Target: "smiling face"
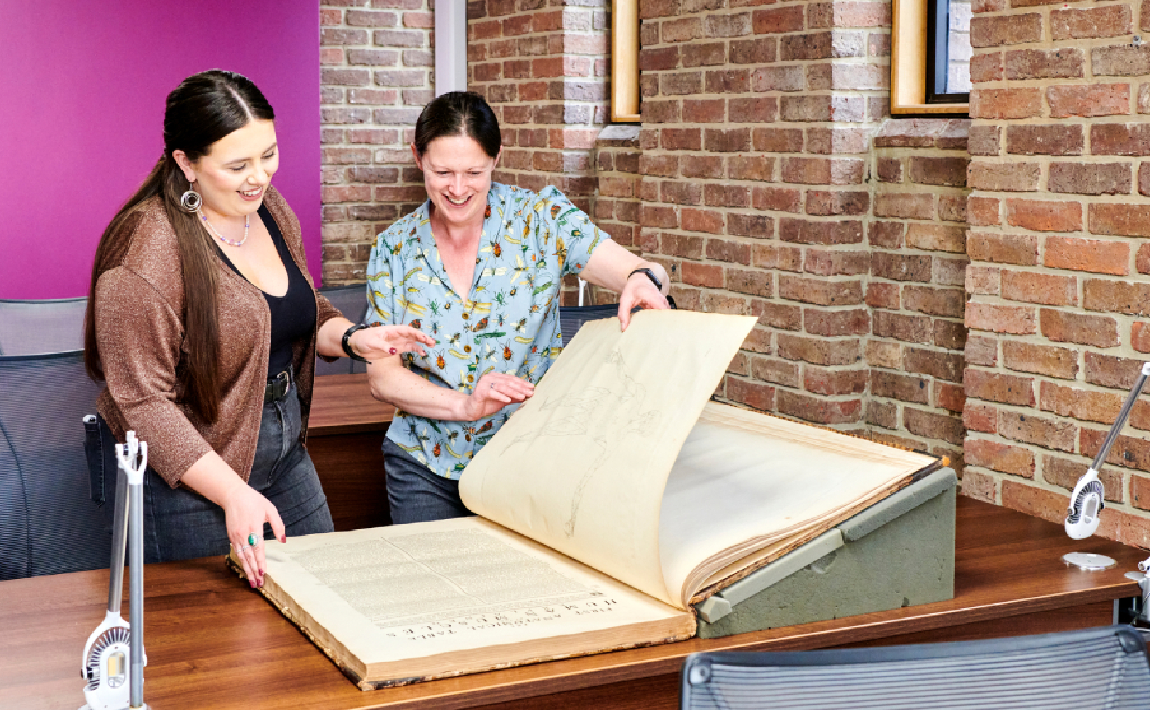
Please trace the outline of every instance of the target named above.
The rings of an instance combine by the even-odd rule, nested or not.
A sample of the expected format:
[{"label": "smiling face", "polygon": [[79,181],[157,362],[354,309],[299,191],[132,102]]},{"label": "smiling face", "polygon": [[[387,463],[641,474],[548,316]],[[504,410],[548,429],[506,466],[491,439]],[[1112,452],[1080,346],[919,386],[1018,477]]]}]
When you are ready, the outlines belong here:
[{"label": "smiling face", "polygon": [[500,156],[493,158],[487,155],[476,141],[470,137],[458,135],[440,137],[430,142],[424,154],[415,156],[417,165],[423,172],[426,190],[434,208],[434,216],[450,227],[459,227],[481,225],[492,180],[492,174]]},{"label": "smiling face", "polygon": [[274,121],[255,119],[212,144],[207,154],[196,161],[189,161],[183,151],[173,151],[173,155],[187,179],[195,182],[195,188],[203,197],[203,208],[209,216],[230,217],[242,217],[256,212],[261,204],[270,180],[278,168],[279,156]]}]

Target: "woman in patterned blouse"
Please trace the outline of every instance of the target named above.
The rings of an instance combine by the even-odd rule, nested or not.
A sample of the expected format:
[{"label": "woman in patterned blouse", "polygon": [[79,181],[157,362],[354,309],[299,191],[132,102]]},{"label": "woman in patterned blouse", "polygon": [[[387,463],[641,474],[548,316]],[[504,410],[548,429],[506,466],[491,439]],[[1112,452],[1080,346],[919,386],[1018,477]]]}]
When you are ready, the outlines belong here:
[{"label": "woman in patterned blouse", "polygon": [[625,330],[633,308],[669,308],[667,272],[658,264],[643,260],[616,244],[553,185],[537,193],[491,181],[501,153],[500,124],[483,98],[471,92],[448,92],[429,103],[418,118],[412,150],[423,174],[429,200],[378,236],[367,268],[370,321],[413,326],[437,339],[425,354],[410,353],[368,365],[373,395],[398,407],[383,447],[389,500],[393,522],[404,523],[471,515],[459,498],[458,478],[473,456],[527,398],[562,348],[558,311],[561,277],[575,273],[590,282],[620,293],[619,318]]}]

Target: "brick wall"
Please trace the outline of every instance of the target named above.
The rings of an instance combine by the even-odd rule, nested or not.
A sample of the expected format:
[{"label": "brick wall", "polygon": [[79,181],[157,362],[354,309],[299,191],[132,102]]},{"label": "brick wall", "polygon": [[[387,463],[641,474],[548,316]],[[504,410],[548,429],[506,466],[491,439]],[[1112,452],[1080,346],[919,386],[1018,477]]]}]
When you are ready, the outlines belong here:
[{"label": "brick wall", "polygon": [[[1127,1],[1103,5],[1025,0],[975,0],[971,28],[972,62],[970,195],[966,323],[971,330],[966,352],[966,493],[1052,520],[1063,519],[1070,489],[1091,461],[1150,347],[1145,334],[1150,307],[1150,248],[1142,239],[1150,234],[1150,164],[1150,127],[1142,114],[1150,111],[1150,47],[1133,45],[1133,34],[1150,30],[1150,12],[1142,3]],[[1150,455],[1150,406],[1140,401],[1101,473],[1110,507],[1099,534],[1146,548],[1150,542]]]},{"label": "brick wall", "polygon": [[873,141],[874,176],[872,220],[868,229],[870,266],[865,299],[871,310],[871,336],[866,343],[869,384],[866,418],[873,438],[949,457],[957,471],[962,472],[964,430],[961,419],[964,402],[962,363],[967,331],[963,326],[966,225],[967,120],[889,119]]},{"label": "brick wall", "polygon": [[364,270],[375,236],[400,216],[416,208],[426,197],[421,175],[415,167],[409,147],[416,118],[423,105],[433,97],[432,0],[321,0],[321,113],[323,228],[323,283],[330,285],[364,282]]},{"label": "brick wall", "polygon": [[890,4],[879,2],[823,3],[782,3],[762,9],[740,1],[718,11],[712,3],[663,0],[641,3],[641,80],[642,102],[640,239],[643,252],[671,263],[679,305],[696,310],[758,315],[759,323],[725,379],[725,398],[765,410],[858,431],[864,428],[864,401],[869,379],[863,350],[871,322],[864,299],[870,259],[865,243],[872,196],[867,185],[869,140],[888,111]]}]

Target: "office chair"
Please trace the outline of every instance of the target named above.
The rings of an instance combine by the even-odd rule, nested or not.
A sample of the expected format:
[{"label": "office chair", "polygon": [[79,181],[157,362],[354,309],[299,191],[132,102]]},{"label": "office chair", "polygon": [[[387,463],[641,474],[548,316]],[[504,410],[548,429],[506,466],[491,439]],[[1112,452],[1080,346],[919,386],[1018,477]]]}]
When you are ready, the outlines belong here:
[{"label": "office chair", "polygon": [[1119,710],[1150,707],[1150,667],[1145,640],[1132,626],[1112,626],[1034,636],[887,647],[772,653],[697,653],[686,658],[681,681],[681,710],[830,710],[834,709],[933,710]]},{"label": "office chair", "polygon": [[[318,290],[323,295],[349,320],[355,323],[363,323],[368,306],[366,291],[366,287],[363,283],[354,285],[323,287]],[[354,361],[349,358],[341,358],[333,362],[327,362],[316,356],[315,375],[362,373],[367,371],[365,363]]]},{"label": "office chair", "polygon": [[70,351],[83,348],[83,325],[87,302],[86,298],[27,300],[0,300],[0,356],[33,355]]},{"label": "office chair", "polygon": [[0,580],[108,567],[111,541],[111,528],[99,506],[90,498],[90,479],[85,456],[83,416],[92,413],[101,386],[89,379],[85,371],[82,350],[37,356],[0,356],[0,549]]}]

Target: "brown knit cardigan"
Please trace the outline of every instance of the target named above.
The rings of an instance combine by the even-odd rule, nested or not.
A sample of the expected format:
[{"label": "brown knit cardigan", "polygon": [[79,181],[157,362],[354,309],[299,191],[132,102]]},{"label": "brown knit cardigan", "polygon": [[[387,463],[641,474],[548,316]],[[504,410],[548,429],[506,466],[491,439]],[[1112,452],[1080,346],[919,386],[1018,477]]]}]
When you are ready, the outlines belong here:
[{"label": "brown knit cardigan", "polygon": [[[97,401],[97,409],[120,442],[128,429],[148,443],[148,464],[174,488],[189,468],[210,451],[215,451],[246,481],[250,473],[258,440],[270,346],[271,316],[263,293],[216,256],[222,394],[217,421],[211,425],[202,420],[183,402],[176,372],[184,363],[184,287],[176,237],[158,197],[142,202],[122,264],[101,274],[95,289],[96,338],[107,385]],[[323,296],[316,292],[317,322],[311,338],[295,346],[292,356],[303,417],[301,440],[305,439],[313,386],[316,335],[324,323],[341,313]],[[299,222],[281,195],[269,186],[264,202],[285,238],[290,253],[314,291],[306,263]]]}]

